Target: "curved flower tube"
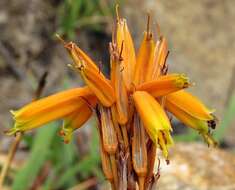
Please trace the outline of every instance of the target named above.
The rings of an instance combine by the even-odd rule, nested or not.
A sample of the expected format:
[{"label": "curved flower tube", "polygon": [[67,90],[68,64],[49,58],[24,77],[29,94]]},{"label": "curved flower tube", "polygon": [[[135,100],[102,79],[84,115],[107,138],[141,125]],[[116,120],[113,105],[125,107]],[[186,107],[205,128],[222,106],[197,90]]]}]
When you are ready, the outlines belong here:
[{"label": "curved flower tube", "polygon": [[77,88],[64,91],[33,102],[16,111],[10,111],[13,115],[15,122],[15,126],[8,131],[7,132],[8,135],[14,134],[17,132],[22,132],[26,131],[42,126],[42,125],[55,120],[61,119],[80,109],[88,103],[94,106],[97,100],[91,90],[87,87],[82,88]]}]

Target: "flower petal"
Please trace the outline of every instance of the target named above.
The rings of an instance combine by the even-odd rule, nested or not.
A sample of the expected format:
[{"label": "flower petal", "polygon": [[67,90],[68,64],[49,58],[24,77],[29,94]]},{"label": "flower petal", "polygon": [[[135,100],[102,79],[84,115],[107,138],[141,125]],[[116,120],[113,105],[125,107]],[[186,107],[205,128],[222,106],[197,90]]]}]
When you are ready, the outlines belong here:
[{"label": "flower petal", "polygon": [[116,40],[117,45],[118,49],[118,52],[122,52],[121,57],[122,55],[123,60],[122,65],[123,63],[123,69],[122,73],[123,75],[123,79],[127,89],[130,90],[132,81],[133,79],[135,64],[136,64],[135,51],[132,38],[130,33],[125,19],[118,19],[117,23]]},{"label": "flower petal", "polygon": [[[95,70],[93,71],[99,72],[99,69],[93,60],[84,52],[74,43],[72,42],[67,43],[64,47],[69,51],[69,52],[73,60],[75,65],[79,68],[80,68],[82,63],[84,65],[90,69]],[[99,74],[103,77],[105,76],[101,73]]]},{"label": "flower petal", "polygon": [[151,35],[149,35],[146,31],[144,34],[144,38],[141,44],[139,51],[138,51],[136,64],[134,78],[134,84],[136,85],[141,84],[141,83],[146,81],[147,75],[146,76],[147,69],[151,63],[152,61],[155,45]]},{"label": "flower petal", "polygon": [[167,41],[166,40],[164,37],[161,37],[156,43],[154,52],[153,59],[151,63],[148,68],[146,76],[146,80],[148,81],[153,80],[157,78],[161,75],[162,69],[164,68],[164,64],[165,64],[168,53]]},{"label": "flower petal", "polygon": [[212,111],[213,110],[210,110],[196,97],[189,93],[182,90],[177,92],[169,94],[166,98],[167,100],[182,110],[196,118],[203,120],[213,120]]},{"label": "flower petal", "polygon": [[[85,56],[85,58],[82,58],[78,56],[73,48],[71,48],[71,55],[75,54],[74,58],[74,65],[72,65],[75,70],[79,71],[83,78],[85,82],[94,93],[103,105],[108,107],[112,105],[115,101],[115,96],[114,91],[110,83],[98,69],[94,63],[89,61],[90,60],[88,56]],[[87,61],[83,60],[86,59]]]},{"label": "flower petal", "polygon": [[[70,114],[88,102],[92,104],[92,102],[96,102],[96,98],[88,87],[79,88],[67,90],[47,97],[31,103],[25,106],[19,110],[12,113],[14,114],[15,124],[13,128],[9,130],[8,134],[13,134],[19,131],[26,131],[40,126],[44,124],[64,117]],[[84,100],[86,98],[87,102]]]},{"label": "flower petal", "polygon": [[136,91],[133,95],[135,106],[143,122],[145,128],[151,139],[154,143],[157,143],[158,134],[160,130],[171,130],[171,126],[166,114],[163,109],[157,101],[150,95],[146,92],[142,91]]},{"label": "flower petal", "polygon": [[[92,111],[87,104],[83,104],[79,109],[69,115],[65,117],[62,128],[60,132],[60,134],[63,138],[65,143],[69,143],[71,139],[73,131],[79,128],[91,117],[92,113]],[[94,106],[93,104],[92,106]]]},{"label": "flower petal", "polygon": [[127,90],[124,84],[123,77],[121,69],[121,59],[119,56],[120,53],[118,51],[115,46],[115,44],[110,44],[110,51],[111,57],[110,55],[111,63],[111,81],[114,88],[116,99],[117,121],[118,119],[119,124],[126,124],[128,120],[128,114],[129,110]]},{"label": "flower petal", "polygon": [[167,130],[159,132],[158,137],[158,143],[163,153],[163,155],[167,160],[168,158],[168,148],[174,144],[173,140],[169,132],[170,131],[165,131]]},{"label": "flower petal", "polygon": [[209,145],[217,146],[215,145],[217,144],[216,142],[211,136],[209,133],[209,128],[213,128],[211,127],[211,123],[215,123],[214,118],[211,120],[205,121],[207,120],[202,120],[191,115],[186,112],[179,107],[174,104],[166,99],[165,104],[166,109],[172,113],[174,115],[183,123],[187,126],[188,126],[198,131],[203,137]]},{"label": "flower petal", "polygon": [[117,136],[116,134],[115,127],[112,120],[111,108],[106,108],[102,106],[99,106],[100,115],[100,119],[102,135],[104,150],[110,154],[115,154],[116,151],[118,146]]},{"label": "flower petal", "polygon": [[[81,88],[77,88],[66,90],[62,92],[57,93],[41,99],[28,104],[23,107],[19,110],[15,111],[12,111],[13,116],[18,120],[24,120],[31,119],[32,117],[42,113],[43,112],[48,112],[48,109],[50,109],[58,105],[59,104],[65,104],[70,101],[74,101],[81,97],[83,97],[85,98],[93,95],[93,92],[87,87],[83,87]],[[82,101],[78,101],[77,104],[84,102]]]},{"label": "flower petal", "polygon": [[194,117],[178,107],[176,105],[171,103],[170,101],[166,100],[165,102],[165,106],[168,111],[169,111],[174,115],[187,126],[188,126],[192,128],[197,130],[202,133],[208,133],[208,129],[209,130],[207,121],[198,119]]},{"label": "flower petal", "polygon": [[173,92],[181,90],[181,89],[189,87],[190,83],[189,82],[188,76],[187,78],[186,75],[182,74],[172,74],[168,75],[162,76],[155,80],[141,84],[142,85],[137,86],[136,90],[142,91],[146,91],[155,97],[164,96]]},{"label": "flower petal", "polygon": [[86,67],[82,67],[80,71],[83,78],[85,82],[94,93],[102,104],[103,105],[107,107],[110,107],[116,100],[114,90],[110,83],[107,79],[102,77],[100,74],[93,70]]},{"label": "flower petal", "polygon": [[132,150],[132,157],[133,165],[134,169],[138,176],[144,176],[145,178],[147,171],[147,155],[146,140],[144,127],[138,115],[136,114],[134,114],[133,125],[133,131]]}]

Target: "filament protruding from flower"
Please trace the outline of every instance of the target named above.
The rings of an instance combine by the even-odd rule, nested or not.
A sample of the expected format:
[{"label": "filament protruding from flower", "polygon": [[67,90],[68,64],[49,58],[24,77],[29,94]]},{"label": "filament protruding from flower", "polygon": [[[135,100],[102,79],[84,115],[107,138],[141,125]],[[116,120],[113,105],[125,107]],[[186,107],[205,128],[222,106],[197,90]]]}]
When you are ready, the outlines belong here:
[{"label": "filament protruding from flower", "polygon": [[58,34],[56,32],[55,37],[64,45],[66,45],[66,43],[64,39]]},{"label": "filament protruding from flower", "polygon": [[147,29],[146,30],[147,34],[147,38],[146,39],[148,40],[152,39],[152,33],[150,31],[150,17],[151,19],[150,14],[149,12],[147,15]]}]

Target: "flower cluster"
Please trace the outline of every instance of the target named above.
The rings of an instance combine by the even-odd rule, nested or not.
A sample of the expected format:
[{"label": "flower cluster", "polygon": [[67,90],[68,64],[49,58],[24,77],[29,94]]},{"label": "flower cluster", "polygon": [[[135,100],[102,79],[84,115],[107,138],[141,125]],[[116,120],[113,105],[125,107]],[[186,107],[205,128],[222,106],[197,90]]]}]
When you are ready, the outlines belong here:
[{"label": "flower cluster", "polygon": [[113,189],[122,189],[138,184],[139,189],[149,189],[153,183],[155,175],[153,169],[157,150],[161,150],[164,157],[168,160],[168,149],[174,143],[171,134],[173,129],[169,118],[169,114],[173,115],[185,124],[199,132],[209,145],[214,145],[216,144],[211,135],[211,129],[214,129],[216,124],[214,115],[212,114],[213,110],[208,109],[199,99],[184,90],[186,88],[192,86],[188,78],[185,74],[168,74],[168,66],[166,62],[168,54],[168,50],[166,38],[161,35],[154,37],[149,27],[149,18],[147,28],[137,54],[136,54],[131,36],[125,19],[121,18],[117,15],[116,27],[113,33],[113,38],[109,45],[110,59],[110,79],[106,78],[91,58],[73,42],[63,42],[73,61],[70,66],[80,74],[86,85],[87,86],[68,90],[50,96],[31,103],[16,111],[12,111],[15,122],[15,126],[6,133],[10,135],[30,130],[34,128],[39,127],[46,123],[63,118],[63,125],[60,134],[66,143],[70,141],[73,131],[81,127],[93,114],[97,116],[97,126],[100,137],[100,150],[103,169],[106,178],[111,182]]}]

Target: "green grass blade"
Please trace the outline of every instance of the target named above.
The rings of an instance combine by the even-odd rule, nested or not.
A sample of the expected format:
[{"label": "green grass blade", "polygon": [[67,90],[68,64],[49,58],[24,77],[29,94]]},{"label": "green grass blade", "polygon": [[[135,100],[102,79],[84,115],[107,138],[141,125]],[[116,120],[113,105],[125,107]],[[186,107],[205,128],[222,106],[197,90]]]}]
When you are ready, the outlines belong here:
[{"label": "green grass blade", "polygon": [[51,123],[53,124],[49,124],[44,127],[39,129],[35,137],[33,144],[32,150],[27,162],[22,169],[20,169],[15,178],[13,183],[12,190],[24,190],[29,189],[29,188],[32,184],[40,171],[40,170],[44,164],[44,163],[47,159],[50,152],[50,146],[55,135],[57,128],[56,129],[57,124],[55,123]]},{"label": "green grass blade", "polygon": [[222,140],[225,135],[225,133],[227,129],[231,123],[232,121],[235,117],[235,95],[231,97],[229,103],[228,102],[228,106],[227,110],[226,110],[223,118],[220,125],[217,128],[214,135],[217,140],[220,141]]}]

